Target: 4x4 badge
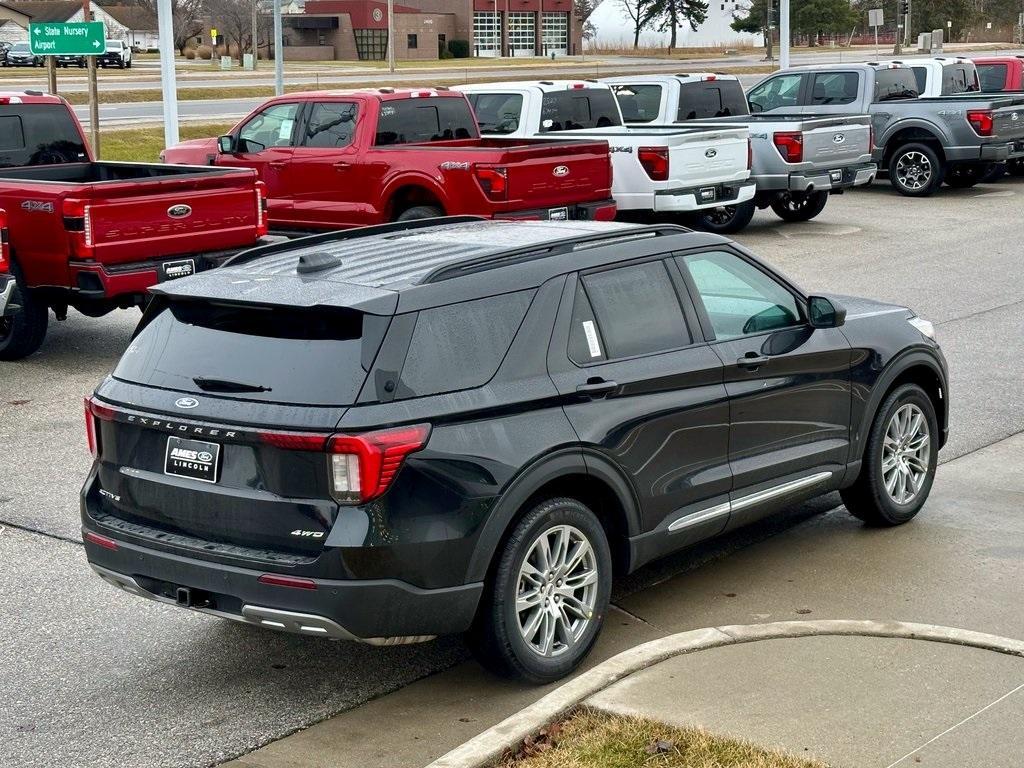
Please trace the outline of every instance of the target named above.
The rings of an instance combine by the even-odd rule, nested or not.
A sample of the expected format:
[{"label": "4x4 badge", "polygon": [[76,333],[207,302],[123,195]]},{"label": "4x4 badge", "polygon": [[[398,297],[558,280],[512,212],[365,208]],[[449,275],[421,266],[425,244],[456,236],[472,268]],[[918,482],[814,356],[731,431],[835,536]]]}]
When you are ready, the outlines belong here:
[{"label": "4x4 badge", "polygon": [[191,397],[183,397],[175,400],[175,406],[179,408],[190,409],[197,407],[199,405],[199,401],[195,398]]}]

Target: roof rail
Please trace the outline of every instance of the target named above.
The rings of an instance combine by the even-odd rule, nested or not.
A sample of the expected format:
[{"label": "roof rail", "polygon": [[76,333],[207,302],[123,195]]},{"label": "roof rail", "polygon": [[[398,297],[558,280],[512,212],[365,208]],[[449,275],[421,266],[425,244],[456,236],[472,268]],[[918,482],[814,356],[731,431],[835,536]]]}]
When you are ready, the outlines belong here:
[{"label": "roof rail", "polygon": [[240,252],[224,262],[224,267],[245,263],[264,256],[288,251],[296,248],[346,240],[411,231],[437,226],[484,221],[484,217],[463,215],[393,222],[385,224],[354,228],[311,235],[256,247]]},{"label": "roof rail", "polygon": [[44,95],[43,91],[34,89],[25,89],[23,92],[27,95],[36,96],[40,96]]},{"label": "roof rail", "polygon": [[693,232],[684,226],[672,224],[659,225],[639,225],[611,232],[603,232],[565,238],[543,243],[516,248],[453,264],[437,267],[421,279],[421,284],[431,284],[500,267],[517,264],[575,251],[579,245],[595,247],[615,241],[664,236]]}]

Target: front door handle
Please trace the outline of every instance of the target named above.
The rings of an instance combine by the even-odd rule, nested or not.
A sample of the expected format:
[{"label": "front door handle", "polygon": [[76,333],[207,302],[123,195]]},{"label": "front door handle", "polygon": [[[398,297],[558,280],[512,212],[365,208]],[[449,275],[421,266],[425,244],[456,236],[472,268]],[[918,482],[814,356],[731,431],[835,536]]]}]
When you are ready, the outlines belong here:
[{"label": "front door handle", "polygon": [[347,169],[352,166],[349,162],[345,161],[338,161],[333,164],[334,168],[339,171]]},{"label": "front door handle", "polygon": [[737,360],[737,366],[743,368],[751,370],[755,370],[760,367],[769,363],[770,358],[766,356],[758,355],[756,353],[750,352]]},{"label": "front door handle", "polygon": [[286,166],[286,161],[276,161],[268,163],[268,167],[275,170],[280,170]]},{"label": "front door handle", "polygon": [[576,392],[582,395],[590,397],[600,397],[605,395],[616,389],[618,386],[616,382],[597,378],[592,378],[587,381],[587,383],[576,386]]}]

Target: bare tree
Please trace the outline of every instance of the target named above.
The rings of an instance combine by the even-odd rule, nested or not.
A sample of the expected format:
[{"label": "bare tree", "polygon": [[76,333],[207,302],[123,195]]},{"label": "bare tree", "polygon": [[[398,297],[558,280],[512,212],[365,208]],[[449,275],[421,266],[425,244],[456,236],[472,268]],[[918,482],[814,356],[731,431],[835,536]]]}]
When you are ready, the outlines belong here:
[{"label": "bare tree", "polygon": [[639,37],[642,30],[648,26],[654,17],[657,6],[656,0],[619,0],[620,5],[628,18],[632,21],[634,34],[633,49],[639,48]]},{"label": "bare tree", "polygon": [[[173,35],[175,48],[183,55],[189,41],[203,32],[203,23],[201,18],[203,9],[203,0],[171,0],[171,7],[173,22]],[[139,4],[152,12],[153,18],[157,19],[157,0],[140,0]]]},{"label": "bare tree", "polygon": [[238,59],[242,62],[244,54],[255,50],[254,43],[252,39],[252,23],[253,9],[255,0],[207,0],[205,6],[207,12],[213,20],[214,26],[224,34],[227,42],[229,56],[232,44],[236,47]]}]

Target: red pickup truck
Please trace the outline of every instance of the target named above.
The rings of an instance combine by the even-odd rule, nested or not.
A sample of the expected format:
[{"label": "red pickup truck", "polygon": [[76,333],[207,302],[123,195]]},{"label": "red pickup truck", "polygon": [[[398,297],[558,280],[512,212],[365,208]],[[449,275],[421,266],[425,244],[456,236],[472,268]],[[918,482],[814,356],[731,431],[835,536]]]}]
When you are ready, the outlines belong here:
[{"label": "red pickup truck", "polygon": [[215,266],[238,251],[256,244],[267,233],[263,188],[252,170],[202,167],[169,167],[163,164],[94,162],[78,121],[67,102],[55,96],[28,92],[0,94],[0,207],[6,210],[9,238],[0,267],[0,360],[20,359],[38,350],[46,334],[50,310],[62,321],[70,307],[93,317],[144,303],[148,286]]},{"label": "red pickup truck", "polygon": [[[1018,92],[1024,91],[1024,55],[1008,56],[977,57],[972,59],[977,69],[981,85],[982,92],[989,93]],[[1024,161],[1017,159],[1008,161],[1005,165],[1005,172],[1015,176],[1024,176]]]},{"label": "red pickup truck", "polygon": [[617,211],[611,195],[611,166],[607,142],[600,140],[579,141],[524,139],[514,143],[480,137],[473,110],[463,94],[445,89],[382,89],[291,94],[268,101],[234,127],[229,135],[185,142],[163,151],[164,162],[253,168],[267,187],[270,223],[274,229],[303,231],[333,229],[444,215],[471,214],[494,218],[611,220]]}]

